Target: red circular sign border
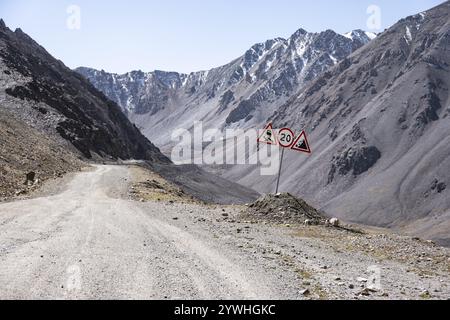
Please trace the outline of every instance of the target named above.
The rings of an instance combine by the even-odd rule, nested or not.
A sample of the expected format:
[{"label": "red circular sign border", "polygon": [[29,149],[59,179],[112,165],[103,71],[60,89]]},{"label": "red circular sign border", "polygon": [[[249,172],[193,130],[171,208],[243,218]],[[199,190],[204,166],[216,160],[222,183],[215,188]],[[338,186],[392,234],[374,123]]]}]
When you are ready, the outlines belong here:
[{"label": "red circular sign border", "polygon": [[[291,148],[294,143],[296,139],[294,131],[291,129],[286,127],[281,129],[278,132],[278,142],[281,147],[286,148]],[[279,138],[280,138],[281,134],[282,131],[289,131],[292,135],[293,138],[291,144],[289,145],[283,145]]]}]

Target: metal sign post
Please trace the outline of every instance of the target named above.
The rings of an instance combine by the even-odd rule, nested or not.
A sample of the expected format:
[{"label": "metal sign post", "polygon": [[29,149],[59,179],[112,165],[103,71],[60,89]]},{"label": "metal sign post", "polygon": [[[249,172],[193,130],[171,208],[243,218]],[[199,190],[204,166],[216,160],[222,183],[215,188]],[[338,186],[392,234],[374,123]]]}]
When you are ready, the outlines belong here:
[{"label": "metal sign post", "polygon": [[281,146],[282,150],[277,180],[275,194],[278,194],[281,174],[282,167],[284,156],[284,150],[287,148],[297,151],[305,153],[311,154],[311,150],[307,139],[305,131],[302,131],[299,136],[295,139],[294,131],[289,128],[283,128],[279,130],[274,130],[271,122],[265,128],[263,133],[259,136],[258,141],[258,152],[259,150],[259,143],[264,143],[272,145],[276,145]]},{"label": "metal sign post", "polygon": [[284,152],[285,148],[282,148],[282,150],[280,162],[278,176],[277,181],[275,194],[278,194],[280,178],[281,174],[282,167],[284,155]]}]

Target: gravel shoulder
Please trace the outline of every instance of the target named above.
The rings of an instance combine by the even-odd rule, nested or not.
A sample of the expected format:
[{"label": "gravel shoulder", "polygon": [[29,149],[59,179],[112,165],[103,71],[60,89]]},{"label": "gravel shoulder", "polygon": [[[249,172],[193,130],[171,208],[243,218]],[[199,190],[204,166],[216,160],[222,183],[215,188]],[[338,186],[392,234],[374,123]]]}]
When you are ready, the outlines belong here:
[{"label": "gravel shoulder", "polygon": [[0,298],[7,299],[268,299],[450,299],[450,254],[448,249],[439,247],[431,243],[377,231],[368,231],[362,235],[319,226],[277,225],[272,223],[246,221],[242,214],[243,206],[212,206],[195,201],[159,176],[134,166],[99,166],[75,175],[60,192],[38,198],[0,204]]}]

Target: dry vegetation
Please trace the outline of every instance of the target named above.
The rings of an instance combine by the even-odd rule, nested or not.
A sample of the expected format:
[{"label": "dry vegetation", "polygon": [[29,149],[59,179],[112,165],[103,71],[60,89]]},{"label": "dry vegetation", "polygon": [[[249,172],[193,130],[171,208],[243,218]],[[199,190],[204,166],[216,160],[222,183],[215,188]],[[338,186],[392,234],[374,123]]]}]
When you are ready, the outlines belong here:
[{"label": "dry vegetation", "polygon": [[431,241],[423,240],[406,236],[397,235],[386,230],[382,233],[377,230],[375,231],[368,228],[362,232],[355,233],[347,230],[333,228],[329,228],[322,226],[298,226],[293,227],[293,235],[298,237],[319,239],[325,242],[337,252],[362,252],[375,258],[380,261],[395,261],[410,265],[410,271],[425,276],[430,276],[439,273],[446,273],[450,272],[450,256],[448,250],[437,245]]},{"label": "dry vegetation", "polygon": [[143,202],[152,201],[174,202],[193,203],[199,203],[199,201],[187,194],[180,188],[172,184],[156,173],[144,168],[137,166],[133,166],[131,169],[132,179],[133,183],[131,184],[129,192],[132,199]]}]

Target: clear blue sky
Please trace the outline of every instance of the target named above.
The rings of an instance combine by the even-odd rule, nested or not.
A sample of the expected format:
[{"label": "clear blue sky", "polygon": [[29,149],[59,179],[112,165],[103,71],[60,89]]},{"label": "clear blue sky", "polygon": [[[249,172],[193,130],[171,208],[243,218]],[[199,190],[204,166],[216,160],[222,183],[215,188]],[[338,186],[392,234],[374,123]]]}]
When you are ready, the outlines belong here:
[{"label": "clear blue sky", "polygon": [[[0,16],[10,28],[21,28],[46,48],[49,52],[72,68],[79,66],[88,66],[120,73],[138,69],[149,71],[156,69],[172,71],[188,72],[207,69],[227,63],[244,53],[252,44],[276,37],[287,37],[301,27],[309,31],[322,31],[329,28],[341,33],[358,28],[367,30],[368,6],[374,4],[380,6],[382,29],[388,27],[401,18],[423,11],[443,2],[443,0],[277,0],[168,0],[163,1],[149,0],[108,1],[104,0],[0,0]],[[65,23],[70,15],[66,12],[68,5],[78,5],[81,10],[81,30],[70,30]]]}]

